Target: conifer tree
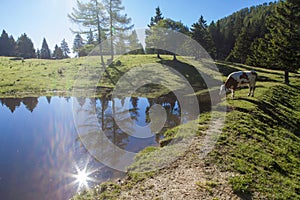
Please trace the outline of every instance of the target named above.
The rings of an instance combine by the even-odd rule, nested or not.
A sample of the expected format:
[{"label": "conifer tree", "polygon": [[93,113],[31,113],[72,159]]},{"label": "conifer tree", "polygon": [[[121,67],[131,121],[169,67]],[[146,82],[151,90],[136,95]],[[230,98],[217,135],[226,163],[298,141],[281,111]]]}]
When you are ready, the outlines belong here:
[{"label": "conifer tree", "polygon": [[68,55],[70,52],[70,50],[66,41],[65,40],[64,38],[61,43],[60,49],[61,49],[63,54],[63,58],[69,58],[69,55]]},{"label": "conifer tree", "polygon": [[[192,25],[191,30],[191,37],[201,45],[212,57],[215,57],[215,48],[211,35],[208,30],[208,27],[205,20],[203,16],[201,16],[197,22]],[[196,58],[197,56],[197,50],[196,53]]]},{"label": "conifer tree", "polygon": [[[77,0],[77,8],[73,8],[73,12],[70,14],[68,16],[71,21],[77,24],[92,30],[92,32],[96,32],[98,37],[97,40],[99,44],[99,52],[102,66],[105,66],[104,57],[103,59],[102,42],[102,32],[104,32],[107,27],[108,21],[108,19],[106,15],[104,5],[100,2],[97,0],[91,0],[88,2],[84,3]],[[84,31],[80,33],[88,33]]]},{"label": "conifer tree", "polygon": [[94,44],[94,36],[92,30],[90,29],[89,33],[88,31],[87,40],[87,44]]},{"label": "conifer tree", "polygon": [[10,38],[4,29],[0,37],[0,56],[14,56],[15,54],[16,43],[13,37],[14,36],[10,36]]},{"label": "conifer tree", "polygon": [[24,33],[18,39],[16,43],[17,43],[16,51],[16,55],[25,58],[35,58],[35,50],[32,42],[30,38]]},{"label": "conifer tree", "polygon": [[53,58],[56,59],[61,59],[65,58],[63,51],[61,47],[57,47],[59,46],[57,45],[56,44],[53,52]]},{"label": "conifer tree", "polygon": [[78,54],[76,55],[79,56],[79,53],[82,48],[84,45],[83,39],[78,32],[75,36],[73,43],[73,52]]},{"label": "conifer tree", "polygon": [[268,17],[267,21],[267,25],[269,32],[262,38],[256,41],[252,48],[254,50],[254,54],[252,57],[252,62],[258,65],[264,66],[269,68],[273,68],[280,69],[284,71],[284,82],[289,85],[289,72],[293,72],[299,69],[300,57],[300,36],[299,32],[300,28],[300,1],[296,0],[287,0],[285,1],[281,1],[276,5],[274,10],[272,14]]},{"label": "conifer tree", "polygon": [[[113,59],[114,55],[114,38],[116,38],[112,36],[118,36],[119,33],[133,28],[133,25],[130,25],[131,21],[131,18],[127,17],[127,14],[121,14],[121,12],[125,9],[122,5],[122,1],[120,0],[104,0],[104,4],[108,14],[109,22],[110,47],[111,51],[110,53],[111,55],[111,59]],[[120,38],[118,38],[119,40],[122,38],[122,34]]]},{"label": "conifer tree", "polygon": [[129,40],[129,46],[130,54],[144,54],[144,52],[142,44],[139,42],[136,31],[134,30],[129,37],[128,42]]},{"label": "conifer tree", "polygon": [[51,53],[45,38],[44,38],[42,43],[42,47],[40,51],[41,57],[41,59],[50,59],[51,57]]},{"label": "conifer tree", "polygon": [[163,18],[162,13],[159,7],[158,6],[155,10],[156,15],[153,17],[151,17],[150,22],[151,23],[147,26],[150,27],[156,25],[159,21],[164,19],[164,16]]}]

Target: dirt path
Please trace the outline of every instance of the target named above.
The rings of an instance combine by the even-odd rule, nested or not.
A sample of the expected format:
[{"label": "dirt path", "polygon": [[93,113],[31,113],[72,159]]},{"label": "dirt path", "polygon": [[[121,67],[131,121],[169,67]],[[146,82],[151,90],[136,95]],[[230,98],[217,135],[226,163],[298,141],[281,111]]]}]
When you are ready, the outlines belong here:
[{"label": "dirt path", "polygon": [[200,137],[195,139],[184,157],[182,157],[167,167],[161,170],[152,177],[140,182],[130,190],[121,192],[119,199],[167,199],[165,200],[174,199],[215,199],[241,199],[234,194],[228,183],[228,178],[234,175],[232,173],[222,172],[217,168],[215,164],[207,162],[207,160],[201,158],[201,153],[203,153],[203,146],[200,145],[203,140],[204,139]]}]

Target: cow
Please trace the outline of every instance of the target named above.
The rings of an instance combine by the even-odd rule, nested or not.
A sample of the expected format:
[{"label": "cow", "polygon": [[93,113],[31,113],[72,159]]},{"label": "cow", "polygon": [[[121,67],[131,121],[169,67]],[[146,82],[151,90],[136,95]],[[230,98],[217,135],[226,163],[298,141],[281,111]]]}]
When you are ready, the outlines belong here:
[{"label": "cow", "polygon": [[[221,85],[219,94],[221,97],[225,95],[231,91],[231,95],[233,99],[234,98],[234,94],[236,89],[241,86],[245,85],[249,85],[250,90],[248,94],[249,97],[251,95],[253,98],[257,77],[257,73],[253,70],[251,71],[239,71],[231,73],[227,78],[227,79],[223,85]],[[252,91],[252,95],[251,94]]]}]

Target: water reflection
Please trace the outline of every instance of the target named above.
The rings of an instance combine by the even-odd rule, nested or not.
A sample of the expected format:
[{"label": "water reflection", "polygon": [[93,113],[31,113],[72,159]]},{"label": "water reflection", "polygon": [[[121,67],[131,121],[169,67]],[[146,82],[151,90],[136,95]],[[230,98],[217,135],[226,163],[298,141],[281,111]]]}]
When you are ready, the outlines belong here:
[{"label": "water reflection", "polygon": [[[111,169],[105,166],[92,157],[82,144],[74,125],[72,107],[72,102],[76,102],[81,110],[90,107],[95,107],[97,119],[109,140],[121,148],[133,152],[137,152],[149,145],[157,145],[162,134],[154,134],[152,138],[141,139],[125,133],[119,128],[112,116],[119,110],[117,108],[129,101],[130,107],[130,116],[139,126],[146,126],[149,122],[149,108],[153,105],[158,104],[165,108],[168,118],[167,122],[164,125],[164,129],[175,126],[180,123],[180,108],[175,97],[171,94],[166,96],[155,99],[132,97],[117,99],[113,99],[108,95],[97,98],[50,97],[2,98],[0,100],[0,175],[0,189],[1,199],[29,200],[34,199],[67,199],[75,193],[78,189],[90,186],[97,182],[111,179],[122,176],[122,173]],[[117,114],[122,118],[122,113]]]},{"label": "water reflection", "polygon": [[[32,112],[34,110],[38,103],[38,98],[34,97],[27,97],[23,98],[0,98],[0,103],[3,105],[7,106],[10,110],[13,113],[16,109],[17,108],[23,103],[30,112]],[[49,102],[50,104],[50,101]]]}]

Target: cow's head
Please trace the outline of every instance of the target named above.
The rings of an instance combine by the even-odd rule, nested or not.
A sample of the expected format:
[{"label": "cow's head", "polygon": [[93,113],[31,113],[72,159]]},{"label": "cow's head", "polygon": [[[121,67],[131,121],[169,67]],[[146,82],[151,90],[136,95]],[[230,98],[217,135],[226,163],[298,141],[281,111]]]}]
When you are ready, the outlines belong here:
[{"label": "cow's head", "polygon": [[225,86],[223,83],[220,87],[220,89],[219,96],[222,97],[226,95],[226,93],[230,92],[229,91]]}]

